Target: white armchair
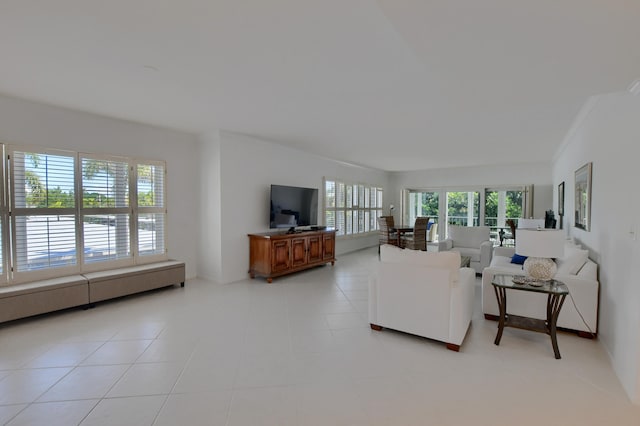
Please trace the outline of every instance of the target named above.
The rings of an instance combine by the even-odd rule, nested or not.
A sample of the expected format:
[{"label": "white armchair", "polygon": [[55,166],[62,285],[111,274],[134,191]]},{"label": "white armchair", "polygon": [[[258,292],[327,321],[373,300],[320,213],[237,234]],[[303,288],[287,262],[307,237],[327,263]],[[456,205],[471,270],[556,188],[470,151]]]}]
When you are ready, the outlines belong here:
[{"label": "white armchair", "polygon": [[474,269],[480,275],[484,269],[490,265],[493,251],[493,245],[490,239],[490,228],[486,226],[472,227],[449,225],[448,230],[448,238],[440,243],[439,248],[440,251],[451,250],[460,252],[461,255],[470,257],[470,267]]},{"label": "white armchair", "polygon": [[460,254],[456,252],[432,252],[405,250],[389,245],[381,246],[380,260],[371,273],[369,279],[369,321],[373,330],[380,330],[384,327],[444,342],[450,350],[458,351],[464,339],[471,320],[475,290],[475,274],[472,268],[460,268]]}]

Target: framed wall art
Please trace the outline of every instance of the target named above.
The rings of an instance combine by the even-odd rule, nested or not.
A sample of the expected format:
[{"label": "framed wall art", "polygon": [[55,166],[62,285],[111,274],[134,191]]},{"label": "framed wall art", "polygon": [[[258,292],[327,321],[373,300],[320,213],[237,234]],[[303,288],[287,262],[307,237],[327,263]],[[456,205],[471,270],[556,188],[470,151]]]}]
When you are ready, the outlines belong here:
[{"label": "framed wall art", "polygon": [[559,229],[563,229],[564,204],[565,192],[565,183],[564,181],[558,185],[558,201],[557,208],[559,219]]},{"label": "framed wall art", "polygon": [[590,231],[591,210],[591,192],[592,170],[592,163],[589,162],[575,171],[575,201],[574,205],[575,215],[575,227],[586,231]]},{"label": "framed wall art", "polygon": [[564,192],[565,182],[563,182],[558,185],[558,214],[560,215],[564,215]]}]

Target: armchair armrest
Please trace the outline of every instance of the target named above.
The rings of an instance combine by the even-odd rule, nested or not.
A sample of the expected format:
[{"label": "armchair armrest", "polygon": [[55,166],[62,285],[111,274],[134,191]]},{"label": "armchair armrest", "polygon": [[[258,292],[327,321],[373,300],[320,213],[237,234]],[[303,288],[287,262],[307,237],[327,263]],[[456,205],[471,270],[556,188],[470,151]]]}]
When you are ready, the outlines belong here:
[{"label": "armchair armrest", "polygon": [[459,270],[459,284],[451,289],[451,310],[449,334],[449,343],[460,345],[464,339],[472,317],[475,294],[475,269],[466,267]]},{"label": "armchair armrest", "polygon": [[490,241],[484,241],[480,246],[480,264],[482,268],[488,267],[490,265],[493,251],[493,243]]},{"label": "armchair armrest", "polygon": [[447,251],[452,249],[453,247],[453,240],[449,239],[447,239],[440,241],[438,244],[439,251]]},{"label": "armchair armrest", "polygon": [[582,278],[575,275],[564,275],[557,275],[554,278],[566,284],[570,292],[573,302],[570,300],[565,301],[562,309],[560,315],[564,327],[579,330],[587,330],[582,320],[576,311],[576,307],[593,333],[597,333],[598,317],[598,304],[599,282],[596,280]]}]

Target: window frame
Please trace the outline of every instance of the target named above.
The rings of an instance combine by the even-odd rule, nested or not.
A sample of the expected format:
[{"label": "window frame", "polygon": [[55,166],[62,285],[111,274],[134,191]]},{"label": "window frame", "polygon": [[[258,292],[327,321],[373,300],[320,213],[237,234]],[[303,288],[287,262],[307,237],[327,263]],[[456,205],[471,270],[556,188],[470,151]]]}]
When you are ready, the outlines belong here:
[{"label": "window frame", "polygon": [[[0,259],[3,269],[0,275],[0,286],[4,286],[45,279],[150,263],[168,259],[168,245],[167,170],[166,161],[65,150],[29,145],[6,144],[0,143],[3,159],[0,163],[0,176],[2,180],[0,191],[0,231],[2,235]],[[72,216],[73,224],[73,240],[75,263],[71,265],[49,266],[39,269],[18,271],[18,264],[20,244],[16,244],[18,228],[17,218],[32,216],[64,216]],[[61,156],[69,158],[73,166],[73,171],[70,175],[74,184],[65,185],[65,191],[74,191],[74,207],[25,207],[16,208],[16,196],[27,197],[16,185],[25,185],[26,179],[21,182],[16,181],[16,153]],[[87,159],[122,162],[127,169],[128,203],[126,207],[84,207],[83,160]],[[86,263],[85,252],[84,218],[89,215],[124,214],[128,215],[129,236],[128,234],[129,255],[125,258],[92,262]],[[161,206],[138,206],[138,168],[140,164],[161,167]],[[138,221],[141,214],[163,214],[161,233],[162,253],[154,253],[147,255],[140,255],[138,233]],[[48,192],[55,188],[52,183],[47,183]],[[26,169],[27,162],[18,166]],[[48,253],[49,257],[55,253],[55,249]],[[63,178],[66,183],[67,175],[63,174]]]}]

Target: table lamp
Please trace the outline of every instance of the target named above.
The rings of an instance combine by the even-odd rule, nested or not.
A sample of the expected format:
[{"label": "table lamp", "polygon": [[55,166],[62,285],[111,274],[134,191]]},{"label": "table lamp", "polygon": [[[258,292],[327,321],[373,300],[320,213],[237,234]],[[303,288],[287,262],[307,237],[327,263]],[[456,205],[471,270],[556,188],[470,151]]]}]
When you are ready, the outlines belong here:
[{"label": "table lamp", "polygon": [[556,264],[551,258],[561,258],[564,254],[564,234],[562,230],[540,229],[518,229],[516,241],[516,253],[523,256],[528,256],[523,266],[527,276],[539,281],[547,281],[553,278],[557,270]]}]

